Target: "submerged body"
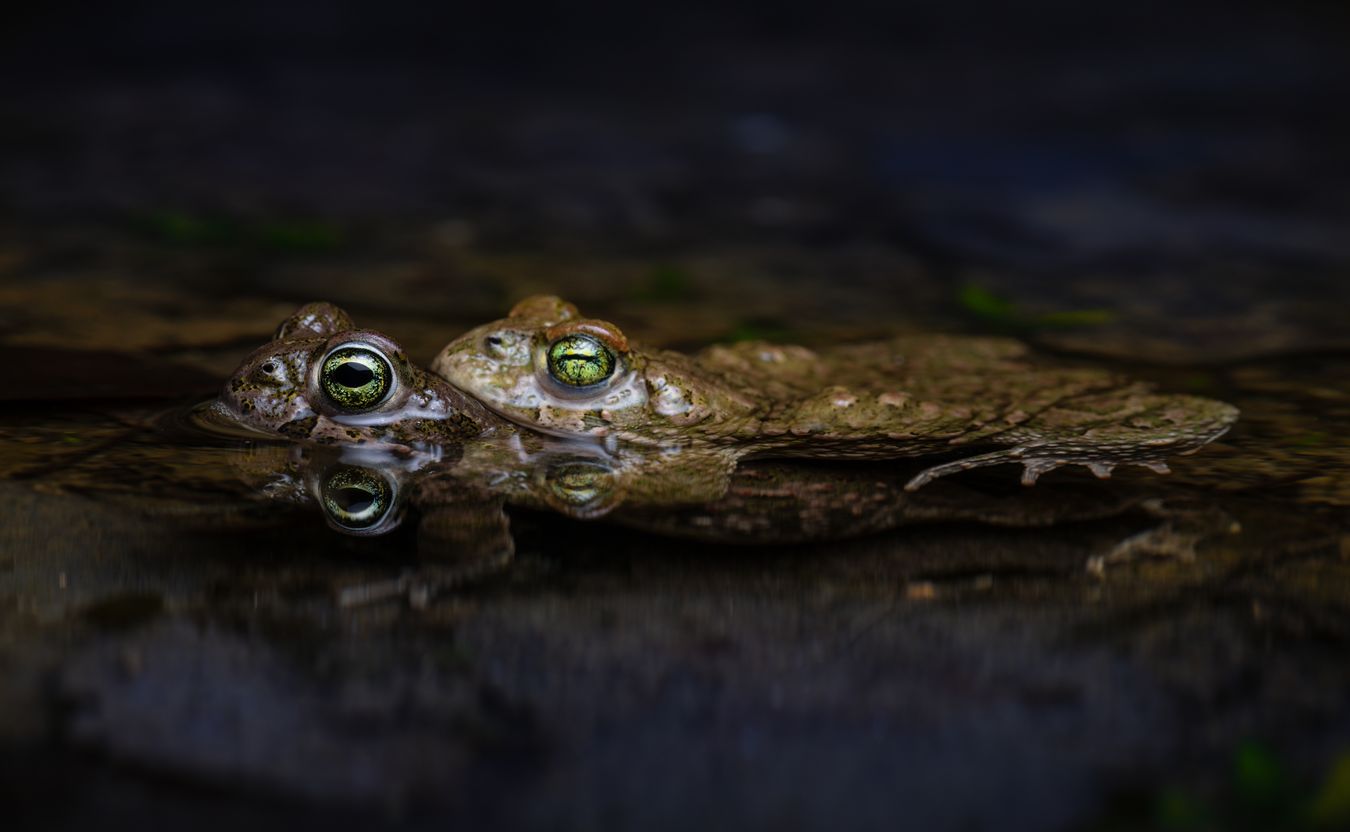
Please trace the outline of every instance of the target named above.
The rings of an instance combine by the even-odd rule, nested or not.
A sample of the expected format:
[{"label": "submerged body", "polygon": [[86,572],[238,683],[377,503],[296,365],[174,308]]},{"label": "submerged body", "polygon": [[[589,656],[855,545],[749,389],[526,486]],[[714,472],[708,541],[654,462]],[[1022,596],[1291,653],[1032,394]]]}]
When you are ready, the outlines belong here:
[{"label": "submerged body", "polygon": [[507,318],[472,330],[449,344],[435,360],[432,370],[512,422],[552,434],[671,447],[718,447],[731,456],[876,459],[965,454],[919,473],[908,483],[911,489],[954,471],[1009,462],[1022,463],[1025,483],[1061,465],[1080,464],[1105,477],[1119,464],[1135,464],[1165,473],[1167,456],[1193,451],[1224,434],[1238,416],[1233,406],[1205,398],[1155,393],[1149,386],[1101,370],[1053,366],[1034,359],[1025,346],[1010,339],[949,336],[913,336],[820,350],[756,342],[712,347],[692,356],[634,346],[614,324],[581,316],[573,305],[554,297],[533,297],[517,305]]}]

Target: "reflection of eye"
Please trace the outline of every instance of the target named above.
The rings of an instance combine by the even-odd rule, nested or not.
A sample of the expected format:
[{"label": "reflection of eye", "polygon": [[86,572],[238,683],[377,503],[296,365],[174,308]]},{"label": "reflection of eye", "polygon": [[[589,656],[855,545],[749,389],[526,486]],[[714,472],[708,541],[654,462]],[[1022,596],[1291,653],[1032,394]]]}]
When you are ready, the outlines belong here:
[{"label": "reflection of eye", "polygon": [[328,354],[323,361],[320,372],[320,383],[324,393],[333,405],[345,411],[356,412],[372,409],[384,401],[392,387],[393,374],[389,362],[379,353],[367,347],[350,345],[337,348]]},{"label": "reflection of eye", "polygon": [[369,531],[384,521],[394,508],[396,491],[392,483],[374,469],[344,465],[333,468],[325,474],[320,490],[322,506],[330,521],[341,529],[349,531]]},{"label": "reflection of eye", "polygon": [[570,386],[585,387],[602,383],[613,375],[616,365],[614,353],[597,339],[583,334],[573,334],[559,338],[549,346],[547,354],[548,371],[555,380]]},{"label": "reflection of eye", "polygon": [[594,462],[574,460],[560,463],[549,469],[546,475],[546,484],[551,494],[566,506],[580,508],[596,502],[608,496],[613,490],[613,472],[611,468]]}]

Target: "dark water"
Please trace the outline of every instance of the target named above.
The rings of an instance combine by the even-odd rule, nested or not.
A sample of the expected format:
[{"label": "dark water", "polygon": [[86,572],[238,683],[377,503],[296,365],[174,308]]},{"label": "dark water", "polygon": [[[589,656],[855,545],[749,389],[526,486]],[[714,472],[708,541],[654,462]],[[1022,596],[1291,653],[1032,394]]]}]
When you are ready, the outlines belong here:
[{"label": "dark water", "polygon": [[[529,826],[603,810],[625,825],[660,817],[769,819],[788,809],[802,825],[824,824],[844,799],[864,824],[886,825],[903,793],[910,813],[939,825],[959,806],[964,820],[981,826],[1008,812],[1035,824],[1218,809],[1253,801],[1283,819],[1337,804],[1345,745],[1347,550],[1344,393],[1317,386],[1335,362],[1324,358],[1314,374],[1280,361],[1207,369],[1215,393],[1241,405],[1246,416],[1229,438],[1177,463],[1172,478],[1124,474],[1107,483],[1058,472],[1026,491],[1008,469],[933,485],[913,496],[936,508],[930,522],[840,542],[749,547],[688,541],[690,510],[629,511],[591,522],[508,508],[510,564],[460,581],[465,566],[498,561],[503,541],[490,521],[449,541],[425,504],[407,511],[402,526],[379,538],[348,537],[328,528],[319,504],[277,484],[333,470],[333,462],[277,444],[215,438],[191,431],[181,409],[103,399],[18,403],[5,411],[5,726],[13,781],[38,794],[79,783],[80,799],[38,811],[74,823],[110,803],[173,820],[227,801],[307,813],[337,806],[410,822],[460,814]],[[793,468],[806,481],[861,471],[868,484],[896,474],[883,466]],[[684,804],[692,760],[699,761],[707,812]],[[1093,572],[1090,562],[1125,550],[1132,558]],[[1140,510],[1145,501],[1165,502],[1168,514]],[[535,796],[527,804],[505,798],[521,788]],[[468,517],[495,515],[470,503]]]},{"label": "dark water", "polygon": [[[491,13],[455,21],[395,5],[373,15],[243,9],[200,20],[148,3],[114,19],[35,12],[15,20],[0,85],[0,335],[7,367],[0,402],[0,792],[19,827],[170,822],[225,828],[349,822],[542,828],[1321,829],[1350,826],[1350,341],[1346,15],[1333,5],[1240,3],[1110,12],[1099,22],[1066,3],[1019,15],[973,4],[901,7],[870,19],[774,20],[724,9],[664,10],[640,36],[550,17],[527,31]],[[556,291],[650,343],[686,348],[738,337],[822,344],[919,330],[1012,334],[1049,353],[1237,404],[1244,417],[1225,439],[1175,463],[1170,478],[1130,472],[1106,482],[1058,471],[1027,491],[1003,468],[944,485],[929,522],[833,541],[746,547],[677,536],[690,513],[628,511],[588,522],[525,504],[447,517],[416,503],[386,536],[338,534],[304,490],[275,483],[330,469],[283,446],[203,434],[183,419],[300,301],[331,299],[427,361],[446,340],[535,291]],[[409,598],[409,580],[497,560],[509,547],[510,563]],[[987,522],[1060,513],[1050,525]],[[846,476],[825,465],[800,477]]]}]

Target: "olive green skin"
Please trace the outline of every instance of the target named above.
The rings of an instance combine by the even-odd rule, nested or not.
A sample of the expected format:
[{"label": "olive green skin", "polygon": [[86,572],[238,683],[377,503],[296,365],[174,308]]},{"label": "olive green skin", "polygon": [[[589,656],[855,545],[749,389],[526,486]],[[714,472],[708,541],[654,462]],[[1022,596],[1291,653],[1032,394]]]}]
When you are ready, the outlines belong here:
[{"label": "olive green skin", "polygon": [[[476,328],[450,343],[435,359],[431,370],[511,421],[550,434],[669,447],[717,447],[730,457],[808,457],[842,459],[877,459],[952,455],[960,458],[924,470],[909,482],[911,489],[958,470],[1012,462],[1023,464],[1026,484],[1058,466],[1078,464],[1105,478],[1117,464],[1133,464],[1165,473],[1167,456],[1192,452],[1224,434],[1238,417],[1237,409],[1223,402],[1191,396],[1155,393],[1149,386],[1099,369],[1057,366],[1035,358],[1021,342],[1003,338],[921,335],[814,351],[804,347],[753,342],[711,347],[692,356],[630,345],[614,325],[582,318],[574,306],[554,296],[522,300],[507,318]],[[614,346],[615,371],[604,383],[577,389],[561,383],[548,372],[549,345],[572,331],[599,332]]]},{"label": "olive green skin", "polygon": [[[318,444],[352,444],[394,449],[418,448],[460,440],[510,428],[481,405],[437,377],[413,365],[396,342],[377,332],[357,329],[344,311],[328,303],[306,304],[279,326],[273,339],[248,356],[225,385],[217,400],[209,406],[207,416],[250,431]],[[320,370],[326,356],[346,344],[383,355],[389,369],[390,392],[378,403],[356,404],[324,392]]]}]

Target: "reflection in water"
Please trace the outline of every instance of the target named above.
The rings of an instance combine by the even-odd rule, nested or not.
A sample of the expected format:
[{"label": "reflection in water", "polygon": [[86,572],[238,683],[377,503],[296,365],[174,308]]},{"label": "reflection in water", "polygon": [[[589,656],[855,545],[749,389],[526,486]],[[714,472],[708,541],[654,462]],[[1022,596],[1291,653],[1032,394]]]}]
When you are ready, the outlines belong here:
[{"label": "reflection in water", "polygon": [[619,491],[615,470],[612,466],[594,459],[565,458],[552,461],[538,473],[541,491],[550,506],[564,514],[581,519],[589,519],[603,516],[614,509]]},{"label": "reflection in water", "polygon": [[1128,534],[1099,552],[1084,554],[1085,565],[1096,571],[1146,555],[1191,558],[1197,543],[1234,526],[1223,510],[1194,506],[1194,497],[1173,489],[1170,496],[1149,479],[1102,486],[1068,478],[1027,489],[992,478],[953,478],[912,493],[904,487],[914,467],[880,464],[757,461],[730,469],[697,452],[672,453],[622,445],[610,449],[541,436],[512,436],[465,441],[452,453],[435,458],[410,457],[355,447],[270,446],[271,453],[241,452],[235,466],[258,493],[272,500],[317,506],[331,529],[350,536],[369,537],[390,534],[412,515],[420,562],[418,573],[343,591],[344,603],[359,603],[412,593],[423,602],[442,589],[509,564],[514,548],[506,507],[551,511],[575,520],[600,520],[666,536],[723,544],[787,544],[846,539],[912,524],[968,522],[1007,528],[1033,528],[1133,514],[1150,517],[1148,530]]},{"label": "reflection in water", "polygon": [[384,534],[395,529],[401,520],[397,481],[377,468],[349,465],[336,465],[325,471],[319,480],[318,501],[332,527],[345,533],[356,535],[373,535]]},{"label": "reflection in water", "polygon": [[[1183,751],[1199,736],[1246,736],[1257,706],[1277,730],[1296,719],[1315,743],[1344,710],[1346,621],[1346,404],[1337,364],[1300,361],[1232,370],[1217,389],[1249,413],[1232,440],[1180,461],[1172,478],[1125,474],[1105,484],[1059,471],[1024,489],[1005,471],[963,473],[905,493],[906,465],[757,462],[729,470],[704,457],[501,435],[404,455],[214,436],[143,406],[9,409],[1,415],[7,520],[0,529],[0,596],[8,605],[7,725],[42,725],[54,702],[74,708],[60,727],[78,748],[216,784],[224,770],[264,786],[340,798],[424,785],[429,792],[466,758],[501,764],[483,738],[497,738],[503,752],[546,761],[531,741],[578,758],[567,742],[574,724],[610,742],[617,724],[629,741],[619,758],[671,741],[668,726],[702,725],[698,748],[751,727],[757,736],[787,736],[817,716],[838,726],[828,742],[764,746],[765,753],[811,755],[829,769],[866,747],[886,750],[865,762],[869,771],[904,762],[916,714],[939,716],[936,745],[950,750],[943,778],[964,771],[972,743],[998,758],[1019,760],[1046,735],[1085,736],[1070,772],[1101,764],[1096,751],[1162,741]],[[1015,716],[993,746],[984,723],[991,711]],[[1133,558],[1133,564],[1095,580],[1083,565]],[[842,544],[836,540],[919,523],[931,525]],[[1225,510],[1242,521],[1242,535],[1213,535],[1225,529]],[[713,543],[808,543],[732,550]],[[932,764],[926,747],[909,770],[923,774]],[[366,759],[395,760],[372,780]],[[308,751],[294,757],[272,753],[280,745]],[[860,724],[859,707],[883,717]],[[52,671],[50,644],[65,651]]]}]

